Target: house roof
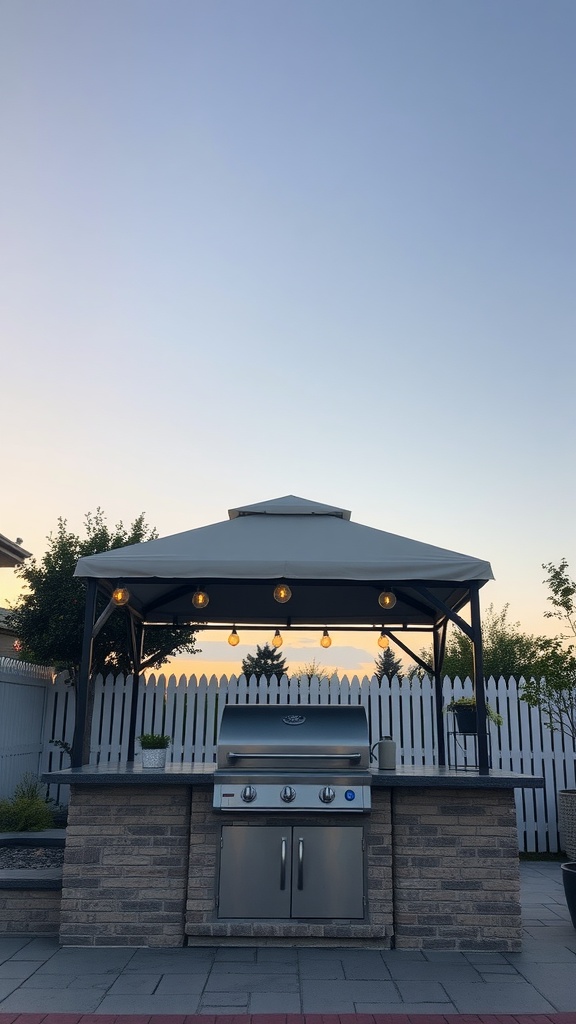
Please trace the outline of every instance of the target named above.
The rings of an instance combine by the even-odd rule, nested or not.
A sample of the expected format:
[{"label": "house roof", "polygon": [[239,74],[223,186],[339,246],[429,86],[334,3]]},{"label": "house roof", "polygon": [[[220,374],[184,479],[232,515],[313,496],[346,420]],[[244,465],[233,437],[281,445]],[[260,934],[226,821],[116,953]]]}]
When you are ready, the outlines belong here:
[{"label": "house roof", "polygon": [[31,553],[22,548],[19,542],[15,542],[11,541],[0,533],[0,567],[5,568],[13,568],[23,563],[26,558],[31,556]]}]

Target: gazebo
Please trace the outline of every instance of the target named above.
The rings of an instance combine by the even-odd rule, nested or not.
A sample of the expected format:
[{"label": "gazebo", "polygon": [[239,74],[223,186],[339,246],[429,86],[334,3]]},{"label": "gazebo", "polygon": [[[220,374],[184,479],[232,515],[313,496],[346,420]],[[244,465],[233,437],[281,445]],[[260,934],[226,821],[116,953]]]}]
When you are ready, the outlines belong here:
[{"label": "gazebo", "polygon": [[[229,510],[229,520],[174,535],[81,558],[74,574],[87,580],[84,637],[76,712],[76,723],[72,767],[81,767],[94,639],[110,615],[121,609],[127,617],[133,679],[128,760],[134,759],[138,681],[144,632],[149,627],[187,627],[202,630],[246,630],[275,629],[283,631],[369,631],[390,639],[434,678],[439,766],[446,765],[442,711],[442,671],[448,625],[452,623],[464,632],[472,644],[478,727],[478,774],[489,775],[479,590],[494,575],[487,561],[354,523],[348,510],[290,495]],[[431,634],[432,658],[429,665],[410,647],[410,633]],[[96,614],[103,595],[107,603],[101,614]]]}]

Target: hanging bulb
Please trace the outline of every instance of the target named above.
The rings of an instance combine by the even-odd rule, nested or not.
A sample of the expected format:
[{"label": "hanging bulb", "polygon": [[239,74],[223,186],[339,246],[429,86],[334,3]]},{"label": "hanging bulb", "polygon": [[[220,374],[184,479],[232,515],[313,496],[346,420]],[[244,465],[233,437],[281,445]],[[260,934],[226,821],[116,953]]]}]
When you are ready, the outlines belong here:
[{"label": "hanging bulb", "polygon": [[290,600],[292,596],[292,592],[290,588],[287,584],[278,584],[275,588],[273,592],[273,596],[276,601],[282,604],[286,603]]},{"label": "hanging bulb", "polygon": [[123,606],[127,604],[130,598],[130,594],[127,588],[119,586],[113,590],[112,595],[112,601],[118,606]]},{"label": "hanging bulb", "polygon": [[378,640],[378,646],[383,649],[388,649],[390,641],[387,636],[382,631]]},{"label": "hanging bulb", "polygon": [[381,607],[386,609],[390,609],[394,607],[397,602],[397,599],[394,593],[390,591],[381,592],[378,598],[378,602]]},{"label": "hanging bulb", "polygon": [[330,647],[332,642],[327,629],[325,629],[321,638],[320,643],[321,646],[326,649]]},{"label": "hanging bulb", "polygon": [[201,609],[206,608],[209,602],[209,598],[208,594],[198,588],[192,597],[192,602],[193,606],[197,609]]},{"label": "hanging bulb", "polygon": [[276,629],[274,636],[272,640],[272,645],[275,649],[281,647],[283,643],[283,639],[278,629]]},{"label": "hanging bulb", "polygon": [[234,646],[238,645],[239,641],[239,637],[235,627],[233,627],[232,631],[228,638],[229,645]]}]

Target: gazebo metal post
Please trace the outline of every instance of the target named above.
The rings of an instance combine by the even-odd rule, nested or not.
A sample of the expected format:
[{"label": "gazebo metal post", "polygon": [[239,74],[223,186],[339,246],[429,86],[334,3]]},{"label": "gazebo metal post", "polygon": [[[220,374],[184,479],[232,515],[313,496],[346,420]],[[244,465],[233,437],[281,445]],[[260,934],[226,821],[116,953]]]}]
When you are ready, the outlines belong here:
[{"label": "gazebo metal post", "polygon": [[478,736],[478,760],[479,774],[488,775],[490,769],[488,744],[486,699],[484,683],[484,676],[482,642],[480,605],[479,598],[479,587],[478,583],[472,583],[470,587],[471,618],[473,653],[473,680],[476,705]]},{"label": "gazebo metal post", "polygon": [[137,720],[139,679],[141,669],[144,637],[144,627],[130,615],[128,626],[132,665],[133,664],[130,712],[127,757],[128,762],[134,762],[136,724]]},{"label": "gazebo metal post", "polygon": [[438,765],[446,766],[446,755],[443,711],[442,672],[445,651],[447,624],[446,618],[441,626],[435,623],[433,633],[433,650],[434,684],[435,712],[437,732]]},{"label": "gazebo metal post", "polygon": [[83,763],[83,750],[85,733],[87,724],[86,717],[88,702],[88,691],[92,666],[93,640],[93,629],[95,620],[97,592],[97,580],[89,578],[87,582],[87,587],[85,603],[84,629],[80,668],[77,684],[75,718],[75,726],[71,758],[71,764],[73,768],[81,767]]}]

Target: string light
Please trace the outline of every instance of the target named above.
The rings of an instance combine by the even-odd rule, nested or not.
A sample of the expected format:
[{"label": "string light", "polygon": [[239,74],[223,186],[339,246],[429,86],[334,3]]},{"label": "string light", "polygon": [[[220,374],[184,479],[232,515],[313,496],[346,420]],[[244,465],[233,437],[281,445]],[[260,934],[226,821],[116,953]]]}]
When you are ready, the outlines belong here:
[{"label": "string light", "polygon": [[206,607],[209,603],[209,598],[208,594],[198,588],[192,597],[192,602],[193,606],[197,609],[202,609]]},{"label": "string light", "polygon": [[383,631],[378,639],[378,646],[383,649],[388,649],[390,641]]},{"label": "string light", "polygon": [[320,643],[321,646],[326,649],[330,647],[332,643],[332,641],[330,637],[327,629],[325,629],[321,638]]},{"label": "string light", "polygon": [[381,592],[378,598],[378,602],[381,607],[385,609],[390,609],[394,607],[397,603],[397,599],[394,593],[390,591]]},{"label": "string light", "polygon": [[118,606],[125,606],[128,602],[130,598],[130,593],[127,588],[119,586],[120,587],[116,587],[112,593],[112,601]]},{"label": "string light", "polygon": [[278,584],[275,588],[273,592],[273,596],[276,601],[281,604],[285,604],[290,600],[292,596],[292,592],[290,588],[287,584]]},{"label": "string light", "polygon": [[232,646],[237,646],[240,641],[238,634],[235,627],[233,627],[232,631],[228,638],[228,644]]},{"label": "string light", "polygon": [[281,647],[283,643],[283,639],[278,629],[276,629],[274,636],[272,640],[272,645],[275,649]]}]

